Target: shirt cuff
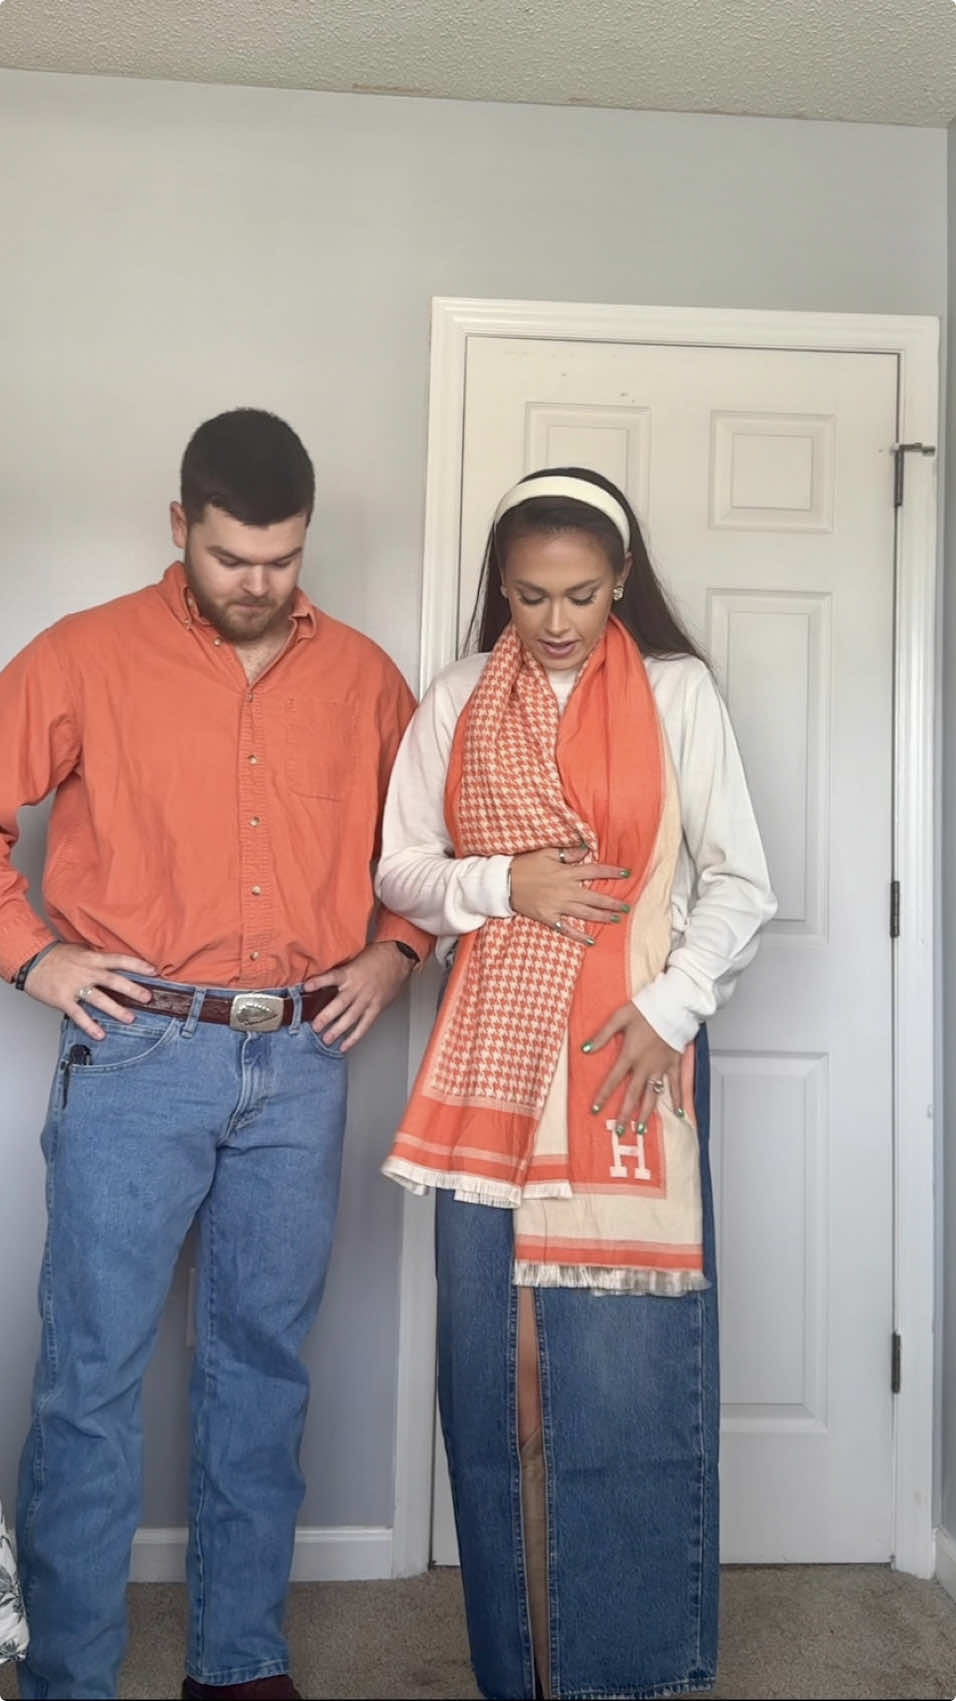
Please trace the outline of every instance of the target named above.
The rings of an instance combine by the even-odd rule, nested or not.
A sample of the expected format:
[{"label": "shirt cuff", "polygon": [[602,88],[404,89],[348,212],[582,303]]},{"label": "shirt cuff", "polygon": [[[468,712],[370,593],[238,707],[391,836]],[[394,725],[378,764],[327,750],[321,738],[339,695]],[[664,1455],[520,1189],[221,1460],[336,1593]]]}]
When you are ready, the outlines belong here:
[{"label": "shirt cuff", "polygon": [[30,919],[21,924],[13,923],[0,929],[0,977],[12,983],[22,965],[47,946],[60,942],[57,935],[31,914]]},{"label": "shirt cuff", "polygon": [[382,908],[379,912],[373,935],[373,943],[401,941],[409,945],[417,954],[421,963],[425,962],[434,948],[435,942],[433,936],[419,929],[409,922],[386,908]]},{"label": "shirt cuff", "polygon": [[666,971],[634,996],[633,1003],[662,1040],[674,1050],[682,1053],[695,1038],[700,1026],[700,1016],[688,1006],[682,994],[677,975]]},{"label": "shirt cuff", "polygon": [[483,918],[508,918],[514,915],[510,897],[510,875],[513,856],[497,854],[489,857],[474,857],[473,864],[462,877],[461,893],[471,911]]}]

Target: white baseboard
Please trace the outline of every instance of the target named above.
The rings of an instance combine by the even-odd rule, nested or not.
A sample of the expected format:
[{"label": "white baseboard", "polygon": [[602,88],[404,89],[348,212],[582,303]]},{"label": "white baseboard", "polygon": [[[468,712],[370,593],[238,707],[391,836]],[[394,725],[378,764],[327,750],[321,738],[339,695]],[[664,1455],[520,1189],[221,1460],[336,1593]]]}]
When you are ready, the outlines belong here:
[{"label": "white baseboard", "polygon": [[[364,1527],[306,1528],[297,1531],[292,1574],[292,1581],[310,1582],[388,1579],[392,1573],[392,1530],[388,1528]],[[187,1532],[185,1528],[140,1528],[134,1539],[131,1572],[132,1582],[182,1582],[184,1578]]]},{"label": "white baseboard", "polygon": [[956,1601],[956,1537],[940,1526],[935,1533],[936,1562],[935,1567],[936,1577],[952,1598]]}]

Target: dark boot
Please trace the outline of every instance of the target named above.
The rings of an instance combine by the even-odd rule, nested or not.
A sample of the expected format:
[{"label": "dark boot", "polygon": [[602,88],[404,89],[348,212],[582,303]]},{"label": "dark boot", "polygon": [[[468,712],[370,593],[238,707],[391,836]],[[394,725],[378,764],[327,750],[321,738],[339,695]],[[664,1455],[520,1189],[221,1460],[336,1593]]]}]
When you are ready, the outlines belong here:
[{"label": "dark boot", "polygon": [[200,1683],[187,1675],[181,1693],[184,1701],[301,1701],[300,1695],[288,1674],[281,1674],[233,1685],[217,1686]]}]

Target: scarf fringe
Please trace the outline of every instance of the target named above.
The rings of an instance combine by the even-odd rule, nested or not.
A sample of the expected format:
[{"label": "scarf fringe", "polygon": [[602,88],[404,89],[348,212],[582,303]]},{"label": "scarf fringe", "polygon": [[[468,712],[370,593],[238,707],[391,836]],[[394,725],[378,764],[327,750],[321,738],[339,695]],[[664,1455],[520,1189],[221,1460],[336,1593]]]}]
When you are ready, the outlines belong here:
[{"label": "scarf fringe", "polygon": [[424,1196],[431,1187],[454,1191],[456,1199],[465,1202],[515,1209],[524,1201],[543,1199],[570,1199],[575,1195],[569,1182],[561,1181],[533,1183],[522,1188],[510,1183],[486,1178],[478,1178],[463,1172],[432,1169],[393,1155],[382,1164],[382,1174],[396,1181],[416,1196]]},{"label": "scarf fringe", "polygon": [[454,1190],[456,1197],[470,1202],[513,1209],[521,1203],[522,1190],[508,1183],[477,1179],[464,1173],[429,1168],[392,1155],[382,1164],[382,1173],[397,1182],[416,1196],[424,1196],[431,1187]]},{"label": "scarf fringe", "polygon": [[710,1281],[699,1271],[679,1271],[550,1263],[542,1263],[515,1259],[513,1277],[515,1285],[533,1287],[559,1287],[589,1290],[596,1295],[612,1293],[623,1294],[646,1294],[661,1297],[681,1297],[687,1293],[704,1291],[710,1287]]}]

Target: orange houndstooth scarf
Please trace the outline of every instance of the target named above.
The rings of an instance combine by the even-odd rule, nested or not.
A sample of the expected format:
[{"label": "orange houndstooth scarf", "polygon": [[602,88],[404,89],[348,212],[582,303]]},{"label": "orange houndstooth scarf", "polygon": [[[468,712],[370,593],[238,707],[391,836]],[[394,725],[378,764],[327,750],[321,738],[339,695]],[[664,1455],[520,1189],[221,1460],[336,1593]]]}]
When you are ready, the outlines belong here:
[{"label": "orange houndstooth scarf", "polygon": [[[631,870],[629,876],[603,888],[632,905],[623,923],[597,926],[594,948],[527,917],[492,918],[460,940],[445,999],[385,1173],[418,1192],[437,1184],[467,1201],[515,1208],[515,1278],[518,1283],[675,1294],[706,1285],[702,1264],[699,1156],[693,1116],[677,1117],[664,1093],[641,1134],[634,1119],[619,1138],[615,1113],[623,1088],[596,1117],[590,1106],[615,1057],[615,1043],[590,1056],[581,1049],[616,1009],[662,971],[670,948],[670,894],[681,838],[677,790],[646,669],[632,637],[613,619],[578,680],[563,716],[543,669],[531,659],[511,626],[498,642],[456,728],[446,790],[446,811],[456,856],[510,854],[583,842],[591,859]],[[692,1099],[693,1048],[685,1053],[685,1107]]]}]

